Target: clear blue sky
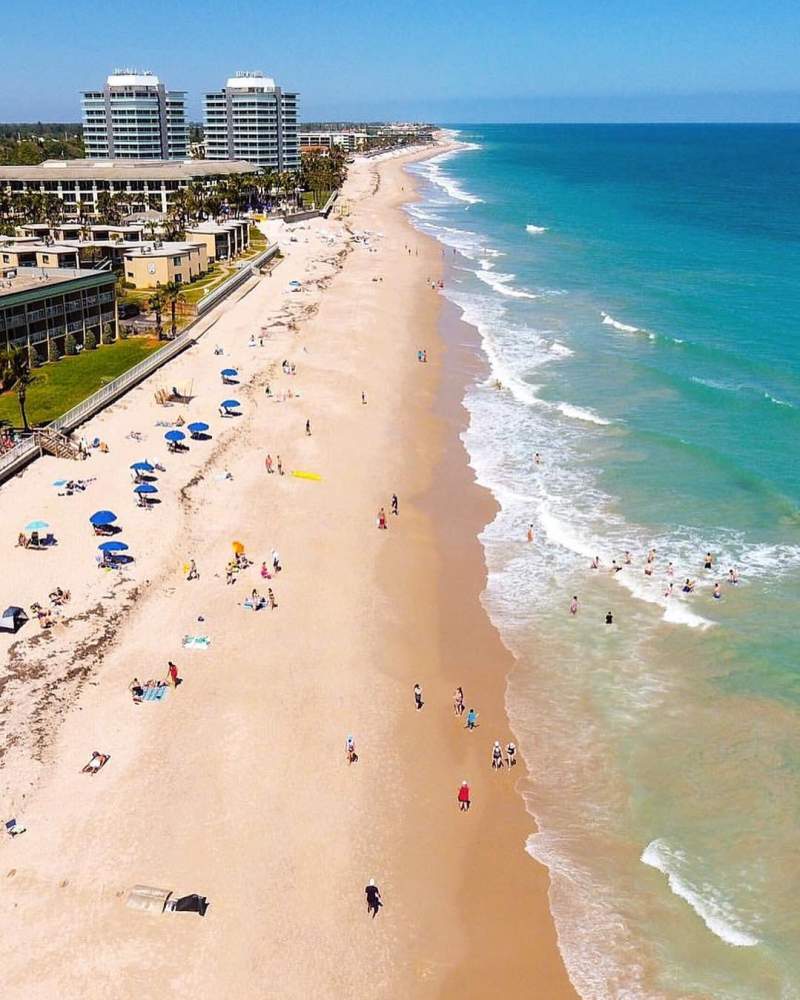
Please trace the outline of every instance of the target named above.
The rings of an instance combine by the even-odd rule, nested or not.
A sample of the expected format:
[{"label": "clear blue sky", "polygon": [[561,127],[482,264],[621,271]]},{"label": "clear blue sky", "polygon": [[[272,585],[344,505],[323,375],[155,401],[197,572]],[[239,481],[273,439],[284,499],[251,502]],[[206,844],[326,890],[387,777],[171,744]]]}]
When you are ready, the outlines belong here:
[{"label": "clear blue sky", "polygon": [[423,118],[443,122],[533,121],[800,120],[800,3],[796,0],[473,0],[324,0],[283,3],[272,0],[134,0],[129,5],[101,0],[2,0],[0,11],[3,54],[0,93],[0,121],[79,120],[79,90],[100,86],[108,72],[119,65],[152,69],[170,88],[188,90],[191,117],[200,118],[202,93],[219,87],[236,69],[262,69],[287,89],[300,90],[302,118]]}]

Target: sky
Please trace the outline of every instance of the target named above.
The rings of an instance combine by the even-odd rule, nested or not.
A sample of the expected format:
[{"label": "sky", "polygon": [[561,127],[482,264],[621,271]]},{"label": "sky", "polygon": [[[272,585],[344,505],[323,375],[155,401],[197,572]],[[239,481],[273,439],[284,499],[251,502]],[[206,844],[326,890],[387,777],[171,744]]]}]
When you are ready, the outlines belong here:
[{"label": "sky", "polygon": [[119,66],[153,70],[170,89],[187,90],[190,118],[201,120],[203,92],[220,88],[236,70],[262,70],[285,89],[300,92],[302,120],[429,120],[437,122],[800,121],[800,4],[795,0],[395,0],[323,0],[282,4],[269,0],[192,0],[186,3],[142,0],[124,6],[103,0],[2,0],[0,25],[3,53],[0,117],[2,121],[79,121],[81,90],[101,87],[107,74]]}]

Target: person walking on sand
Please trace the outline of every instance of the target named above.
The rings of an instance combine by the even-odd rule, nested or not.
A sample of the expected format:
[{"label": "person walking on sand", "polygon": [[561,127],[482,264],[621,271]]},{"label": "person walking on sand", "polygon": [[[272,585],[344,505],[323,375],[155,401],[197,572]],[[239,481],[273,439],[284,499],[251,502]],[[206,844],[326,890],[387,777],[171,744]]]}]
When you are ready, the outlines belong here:
[{"label": "person walking on sand", "polygon": [[187,576],[187,581],[198,579],[200,575],[197,569],[196,564],[194,559],[190,559],[189,570]]},{"label": "person walking on sand", "polygon": [[455,689],[453,699],[454,713],[458,718],[464,713],[464,697],[462,688],[460,686]]},{"label": "person walking on sand", "polygon": [[307,436],[311,436],[311,426],[310,419],[306,419],[306,434]]},{"label": "person walking on sand", "polygon": [[386,517],[385,509],[381,506],[377,515],[377,525],[380,530],[386,530],[388,527]]},{"label": "person walking on sand", "polygon": [[284,475],[284,471],[280,455],[276,455],[276,462],[278,474],[282,476]]},{"label": "person walking on sand", "polygon": [[172,661],[168,661],[168,681],[175,689],[182,682],[178,675],[178,668]]},{"label": "person walking on sand", "polygon": [[466,723],[466,728],[470,731],[474,730],[477,724],[477,718],[478,714],[474,708],[470,708],[467,714]]},{"label": "person walking on sand", "polygon": [[273,549],[271,553],[271,558],[272,562],[273,570],[276,574],[280,572],[282,568],[279,554],[277,550]]},{"label": "person walking on sand", "polygon": [[393,493],[391,500],[391,513],[397,517],[399,513],[399,500],[397,494]]},{"label": "person walking on sand", "polygon": [[266,470],[268,474],[273,474],[274,471],[273,466],[273,461],[271,455],[267,454],[265,461]]},{"label": "person walking on sand", "polygon": [[423,706],[422,690],[420,684],[416,683],[413,690],[416,709],[421,710]]},{"label": "person walking on sand", "polygon": [[277,608],[277,603],[273,592],[271,588],[268,588],[268,599],[269,607],[272,611]]},{"label": "person walking on sand", "polygon": [[509,770],[516,765],[516,745],[512,742],[508,742],[506,749],[506,763]]},{"label": "person walking on sand", "polygon": [[372,915],[373,920],[377,915],[380,907],[383,905],[380,893],[374,879],[370,879],[369,884],[365,887],[365,892],[367,903],[367,913]]},{"label": "person walking on sand", "polygon": [[503,755],[501,745],[498,739],[493,744],[491,759],[491,767],[496,770],[502,769],[503,765]]},{"label": "person walking on sand", "polygon": [[578,599],[577,595],[573,595],[569,608],[570,614],[574,616],[578,614]]},{"label": "person walking on sand", "polygon": [[362,389],[361,395],[361,399],[362,405],[366,405],[367,401],[366,394]]},{"label": "person walking on sand", "polygon": [[355,742],[352,736],[348,734],[346,741],[346,757],[348,764],[352,764],[358,761],[358,756],[356,752]]},{"label": "person walking on sand", "polygon": [[527,537],[527,541],[531,544],[534,540],[534,527],[532,523],[528,526]]},{"label": "person walking on sand", "polygon": [[262,579],[271,579],[272,577],[268,570],[267,563],[263,560],[260,572]]},{"label": "person walking on sand", "polygon": [[466,779],[460,785],[457,797],[460,811],[465,812],[469,811],[471,803],[470,792],[470,788]]}]

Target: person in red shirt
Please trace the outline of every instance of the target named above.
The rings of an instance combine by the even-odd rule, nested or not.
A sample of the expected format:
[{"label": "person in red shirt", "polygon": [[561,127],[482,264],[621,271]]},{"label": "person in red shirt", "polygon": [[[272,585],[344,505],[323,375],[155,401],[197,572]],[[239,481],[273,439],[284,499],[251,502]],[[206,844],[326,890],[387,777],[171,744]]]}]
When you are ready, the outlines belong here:
[{"label": "person in red shirt", "polygon": [[470,789],[467,781],[465,779],[461,785],[458,792],[458,797],[459,809],[462,811],[468,811],[471,803],[470,796]]},{"label": "person in red shirt", "polygon": [[172,661],[168,661],[168,668],[169,682],[175,689],[181,681],[178,675],[178,668]]}]

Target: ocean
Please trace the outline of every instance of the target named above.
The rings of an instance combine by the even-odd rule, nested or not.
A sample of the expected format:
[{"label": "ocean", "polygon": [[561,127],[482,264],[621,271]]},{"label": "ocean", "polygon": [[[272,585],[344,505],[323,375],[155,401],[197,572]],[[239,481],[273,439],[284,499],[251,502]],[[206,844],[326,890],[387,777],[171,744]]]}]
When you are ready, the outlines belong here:
[{"label": "ocean", "polygon": [[568,974],[583,998],[715,998],[757,1000],[800,998],[800,852],[800,667],[797,654],[800,560],[800,126],[492,126],[459,126],[459,149],[410,168],[422,181],[422,200],[408,209],[416,226],[440,240],[447,265],[444,291],[479,333],[491,375],[467,389],[465,445],[479,481],[495,495],[501,510],[481,535],[490,576],[483,603],[518,662],[507,687],[507,710],[529,773],[522,790],[533,821],[527,850],[551,871],[551,905]]}]

